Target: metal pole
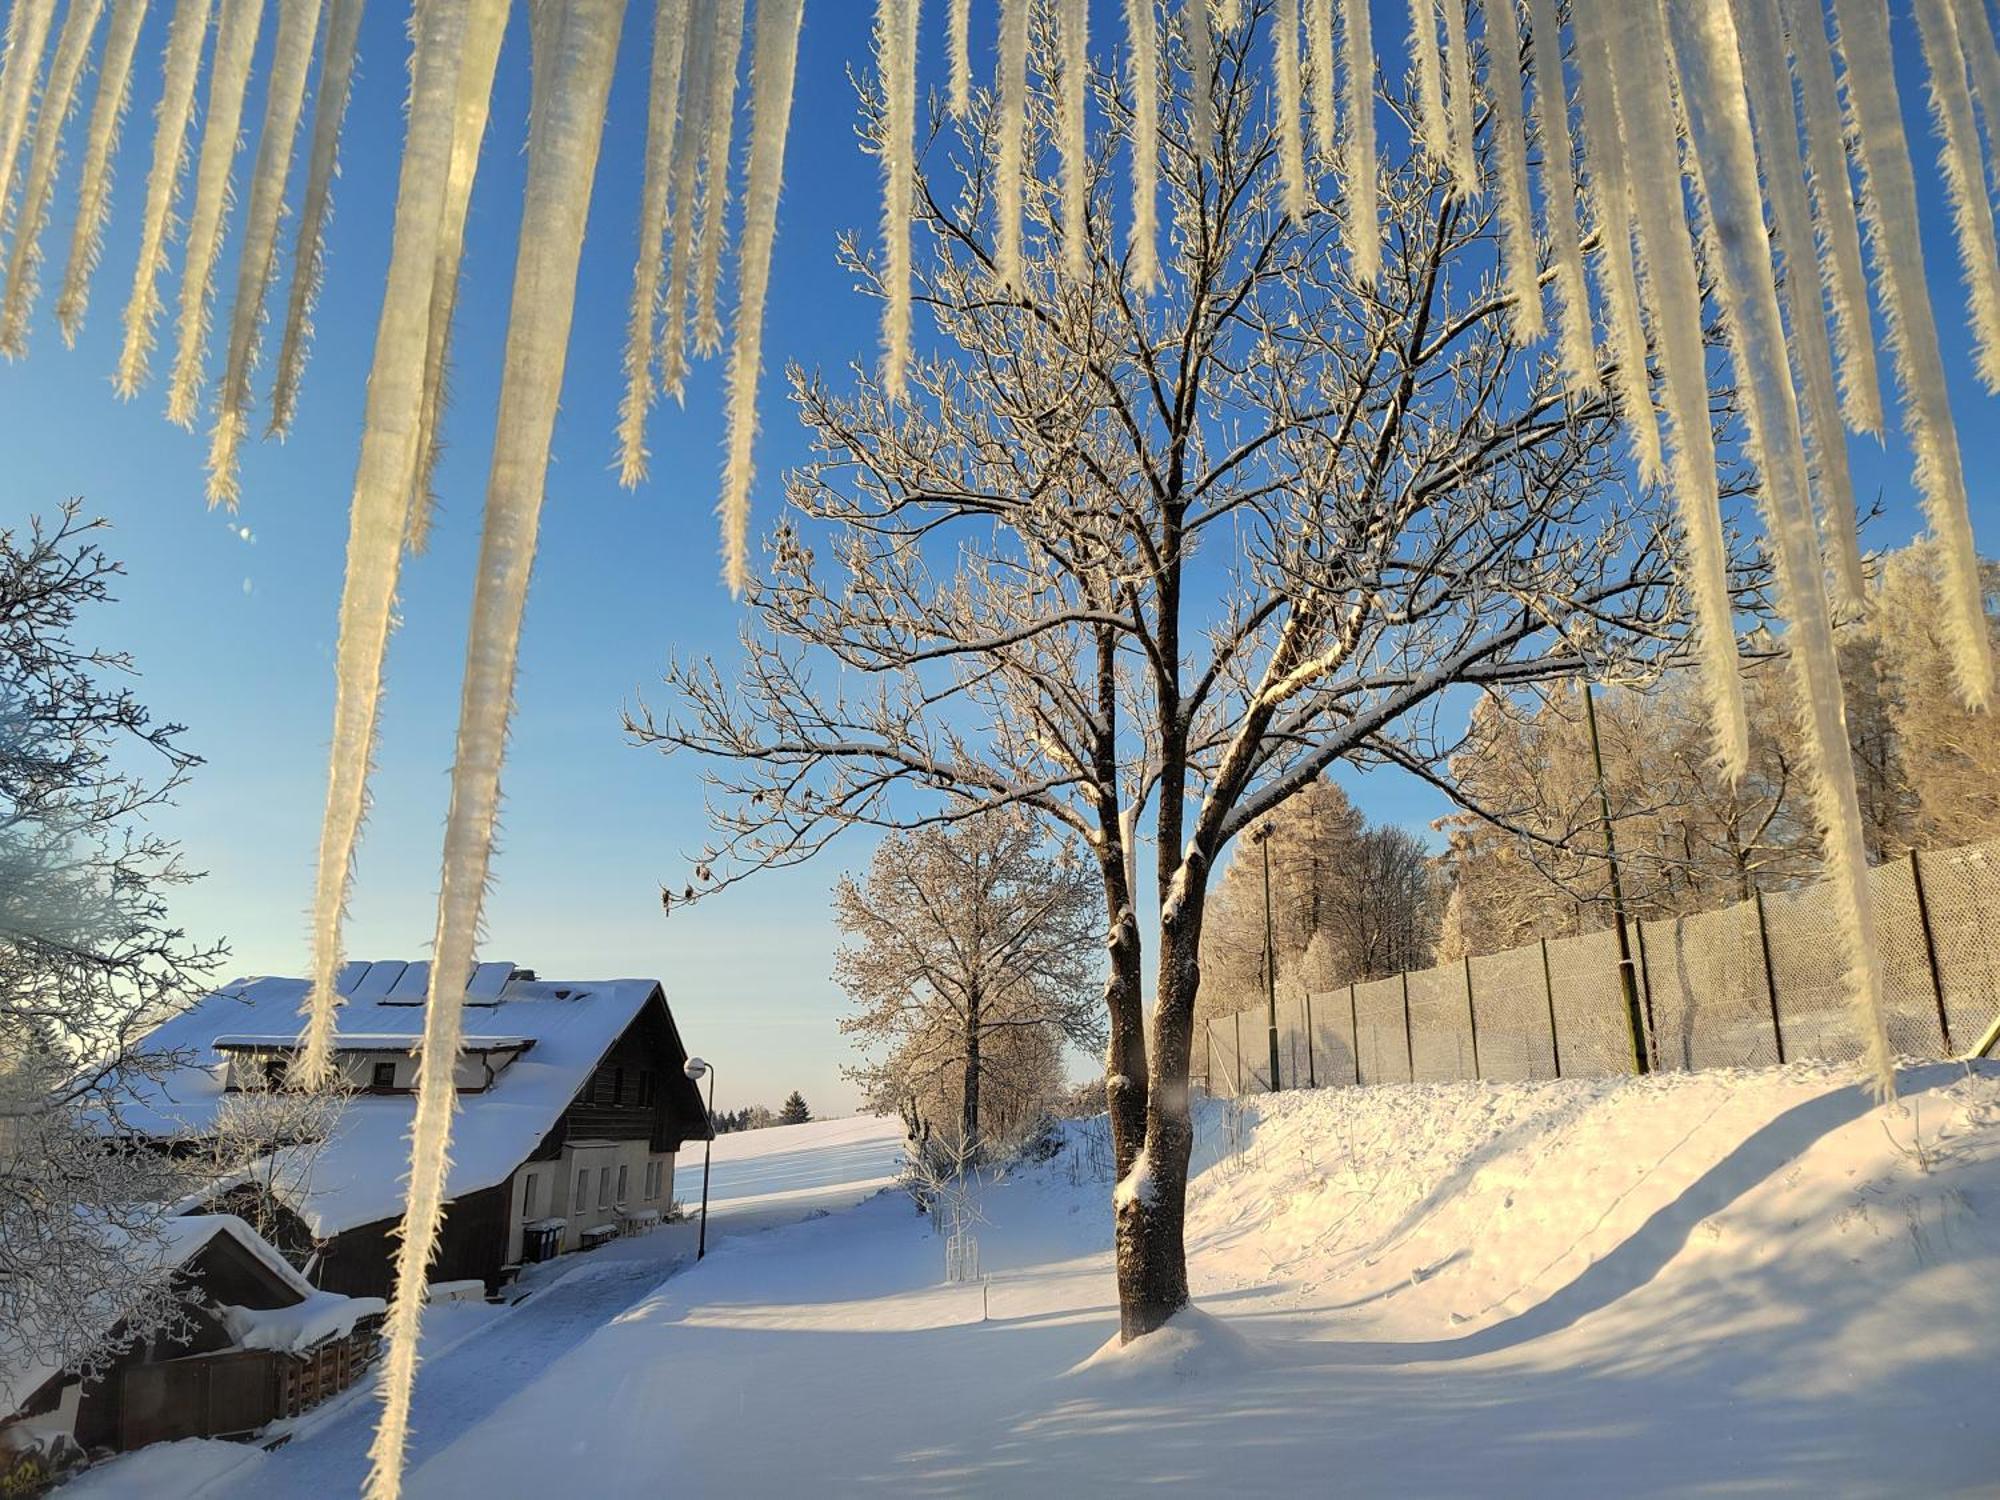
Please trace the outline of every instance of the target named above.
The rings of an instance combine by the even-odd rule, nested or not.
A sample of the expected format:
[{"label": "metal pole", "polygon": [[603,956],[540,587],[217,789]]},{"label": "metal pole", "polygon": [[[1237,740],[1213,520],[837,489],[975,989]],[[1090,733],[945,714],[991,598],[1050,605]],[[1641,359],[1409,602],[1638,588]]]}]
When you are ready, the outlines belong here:
[{"label": "metal pole", "polygon": [[1400,973],[1403,1010],[1405,1024],[1407,1064],[1409,1081],[1414,1082],[1414,1059],[1413,1036],[1408,978],[1408,970]]},{"label": "metal pole", "polygon": [[1945,994],[1927,895],[1922,875],[1918,849],[1909,851],[1915,897],[1931,979],[1945,1055],[1951,1056],[1953,1048]]},{"label": "metal pole", "polygon": [[1650,1071],[1648,1051],[1631,950],[1610,805],[1605,779],[1597,721],[1594,706],[1594,685],[1586,679],[1584,697],[1589,741],[1597,790],[1618,945],[1620,986],[1628,1017],[1635,1071],[1643,1075]]},{"label": "metal pole", "polygon": [[1754,903],[1762,958],[1765,972],[1767,996],[1776,1049],[1777,1061],[1781,1064],[1786,1062],[1786,1052],[1782,1030],[1779,999],[1772,960],[1763,892],[1758,890],[1754,892]]},{"label": "metal pole", "polygon": [[1469,953],[1463,956],[1463,964],[1473,1067],[1476,1080],[1483,1076],[1479,1056],[1478,1033],[1472,974]]},{"label": "metal pole", "polygon": [[1308,1088],[1316,1088],[1316,1064],[1314,1054],[1313,1026],[1311,1000],[1311,992],[1309,988],[1302,990],[1308,1067]]},{"label": "metal pole", "polygon": [[1236,1077],[1235,1095],[1240,1098],[1243,1093],[1243,1085],[1242,1070],[1243,1052],[1241,1032],[1241,1011],[1234,1013],[1233,1019],[1235,1035]]},{"label": "metal pole", "polygon": [[1358,1024],[1358,1010],[1355,985],[1350,983],[1350,1009],[1351,1035],[1355,1081],[1356,1086],[1360,1086],[1363,1082],[1360,1052],[1360,1040]]},{"label": "metal pole", "polygon": [[1553,997],[1552,975],[1547,938],[1541,938],[1540,945],[1553,1060],[1555,1075],[1558,1079],[1562,1078],[1559,1033]]},{"label": "metal pole", "polygon": [[714,1107],[715,1071],[712,1064],[708,1067],[709,1081],[708,1116],[708,1137],[704,1144],[704,1167],[701,1212],[698,1234],[698,1261],[705,1257],[705,1240],[709,1193],[711,1159],[714,1130]]},{"label": "metal pole", "polygon": [[1266,821],[1255,836],[1262,850],[1265,941],[1265,977],[1269,1031],[1270,1090],[1275,1093],[1280,1087],[1278,1028],[1275,994],[1275,960],[1268,843],[1272,825]]},{"label": "metal pole", "polygon": [[1637,977],[1643,1000],[1645,1031],[1648,1042],[1649,1064],[1656,1070],[1660,1067],[1658,1034],[1651,989],[1649,963],[1647,953],[1644,921],[1636,920],[1631,924],[1637,947],[1636,962]]}]

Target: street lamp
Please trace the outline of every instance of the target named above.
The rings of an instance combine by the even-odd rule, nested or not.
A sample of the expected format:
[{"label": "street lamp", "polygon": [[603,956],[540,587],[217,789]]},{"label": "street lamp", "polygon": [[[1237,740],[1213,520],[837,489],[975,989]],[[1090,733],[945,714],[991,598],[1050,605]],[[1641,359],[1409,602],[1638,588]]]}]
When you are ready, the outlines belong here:
[{"label": "street lamp", "polygon": [[1263,883],[1265,940],[1264,971],[1269,1029],[1268,1037],[1269,1047],[1270,1088],[1273,1093],[1280,1089],[1279,1066],[1279,1041],[1275,994],[1275,950],[1273,929],[1270,872],[1269,842],[1274,826],[1268,819],[1250,833],[1251,841],[1261,847],[1263,859]]},{"label": "street lamp", "polygon": [[709,1187],[710,1161],[714,1128],[714,1069],[699,1057],[689,1057],[684,1066],[684,1074],[698,1085],[704,1074],[709,1079],[707,1134],[704,1144],[704,1171],[700,1223],[698,1233],[698,1260],[705,1257],[705,1240]]}]

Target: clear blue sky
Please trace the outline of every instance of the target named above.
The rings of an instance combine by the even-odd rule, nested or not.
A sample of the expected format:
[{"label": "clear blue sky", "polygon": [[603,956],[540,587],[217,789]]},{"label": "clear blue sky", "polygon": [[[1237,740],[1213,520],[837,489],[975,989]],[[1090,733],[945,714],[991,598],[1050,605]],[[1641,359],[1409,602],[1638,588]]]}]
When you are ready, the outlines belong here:
[{"label": "clear blue sky", "polygon": [[[705,826],[695,769],[624,744],[618,709],[653,684],[668,652],[732,651],[740,616],[720,584],[713,518],[719,455],[719,367],[697,371],[686,408],[655,415],[653,480],[635,495],[619,490],[610,467],[643,132],[646,5],[631,9],[593,212],[522,661],[502,839],[482,952],[564,977],[661,976],[690,1046],[719,1062],[719,1103],[772,1102],[793,1086],[824,1110],[849,1109],[826,892],[835,874],[866,859],[858,841],[804,870],[770,876],[668,922],[659,915],[658,880],[679,880]],[[210,875],[176,901],[175,913],[193,932],[229,938],[234,972],[302,974],[331,705],[331,660],[353,464],[387,242],[405,83],[404,5],[371,6],[336,191],[327,282],[300,420],[289,442],[249,450],[240,513],[209,512],[202,501],[205,440],[165,424],[160,381],[127,406],[108,387],[130,273],[167,6],[149,14],[91,317],[76,351],[63,350],[44,305],[30,360],[0,368],[0,426],[7,436],[5,515],[16,519],[77,494],[117,525],[110,545],[132,574],[102,633],[139,653],[146,702],[190,726],[188,740],[209,762],[162,825]],[[511,266],[527,91],[525,9],[517,7],[471,222],[435,541],[405,569],[374,790],[348,931],[353,957],[422,957],[430,936],[457,690]],[[809,0],[766,346],[767,358],[837,369],[876,350],[874,316],[833,263],[834,234],[875,224],[877,177],[856,143],[848,66],[865,62],[869,8],[859,0]],[[1983,543],[1996,548],[1994,404],[1971,381],[1949,225],[1933,192],[1924,228]],[[1894,546],[1916,533],[1900,446],[1882,455],[1862,444],[1855,456],[1864,496],[1882,487],[1892,512],[1868,540]],[[767,377],[756,526],[770,523],[780,470],[804,451],[774,377]],[[1444,809],[1436,795],[1380,775],[1352,787],[1373,817],[1423,823]],[[1896,5],[1906,111],[1923,103],[1913,25]],[[1397,0],[1376,0],[1378,39],[1387,56],[1407,26]],[[48,246],[56,276],[72,215],[66,195],[56,202]],[[926,74],[942,71],[941,13],[924,28]],[[1921,181],[1936,184],[1933,143],[1911,119]],[[1097,4],[1099,38],[1115,35],[1116,7]],[[217,284],[233,286],[233,239]]]}]

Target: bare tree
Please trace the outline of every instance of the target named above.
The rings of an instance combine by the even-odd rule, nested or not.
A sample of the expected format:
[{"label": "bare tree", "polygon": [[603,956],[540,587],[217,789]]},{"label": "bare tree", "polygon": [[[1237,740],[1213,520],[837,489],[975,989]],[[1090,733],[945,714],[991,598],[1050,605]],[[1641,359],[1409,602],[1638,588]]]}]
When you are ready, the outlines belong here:
[{"label": "bare tree", "polygon": [[1037,1119],[1062,1090],[1061,1054],[1065,1045],[1102,1046],[1103,1030],[1094,987],[1104,935],[1097,874],[1066,842],[1052,845],[1046,824],[1021,810],[884,838],[863,882],[844,876],[834,891],[835,920],[850,941],[836,957],[836,978],[858,1008],[841,1026],[862,1048],[887,1050],[851,1072],[879,1108],[916,1100],[928,1120],[948,1098],[958,1139],[976,1153],[984,1141]]},{"label": "bare tree", "polygon": [[[1490,204],[1466,202],[1422,160],[1390,162],[1381,177],[1385,264],[1379,281],[1358,278],[1340,247],[1339,206],[1285,213],[1276,133],[1260,100],[1269,12],[1254,4],[1201,82],[1218,128],[1212,144],[1194,140],[1181,68],[1161,76],[1162,181],[1177,230],[1164,283],[1139,290],[1111,225],[1107,181],[1134,133],[1124,82],[1094,73],[1090,83],[1108,129],[1089,163],[1082,269],[1069,270],[1056,193],[1033,175],[1022,269],[1009,286],[996,280],[993,101],[949,129],[935,113],[916,168],[917,300],[935,325],[938,353],[912,364],[907,401],[892,404],[868,370],[839,383],[794,371],[793,394],[818,456],[790,476],[764,579],[752,585],[740,671],[698,658],[670,666],[671,709],[637,711],[629,727],[640,742],[703,759],[718,836],[685,891],[697,895],[814,855],[845,828],[946,825],[1007,807],[1032,811],[1084,841],[1108,923],[1106,1093],[1120,1182],[1113,1196],[1122,1336],[1141,1337],[1189,1302],[1183,1235],[1191,1130],[1188,1064],[1209,878],[1229,843],[1343,761],[1402,766],[1436,782],[1455,735],[1455,687],[1515,685],[1574,670],[1580,644],[1606,663],[1666,648],[1677,630],[1670,533],[1649,495],[1626,495],[1606,400],[1567,394],[1550,363],[1517,347],[1494,276]],[[1038,84],[1029,105],[1028,161],[1049,154],[1057,102]],[[864,288],[886,295],[875,261],[849,238],[842,257]],[[1158,917],[1152,1012],[1142,1002],[1142,936]]]}]

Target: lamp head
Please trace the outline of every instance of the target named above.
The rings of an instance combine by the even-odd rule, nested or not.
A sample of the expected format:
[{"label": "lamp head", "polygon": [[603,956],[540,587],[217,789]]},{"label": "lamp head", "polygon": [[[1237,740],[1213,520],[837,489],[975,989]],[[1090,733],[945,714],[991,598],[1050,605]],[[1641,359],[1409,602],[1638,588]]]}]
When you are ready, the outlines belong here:
[{"label": "lamp head", "polygon": [[699,1057],[689,1057],[684,1066],[684,1075],[691,1080],[698,1081],[708,1073],[709,1065]]}]

